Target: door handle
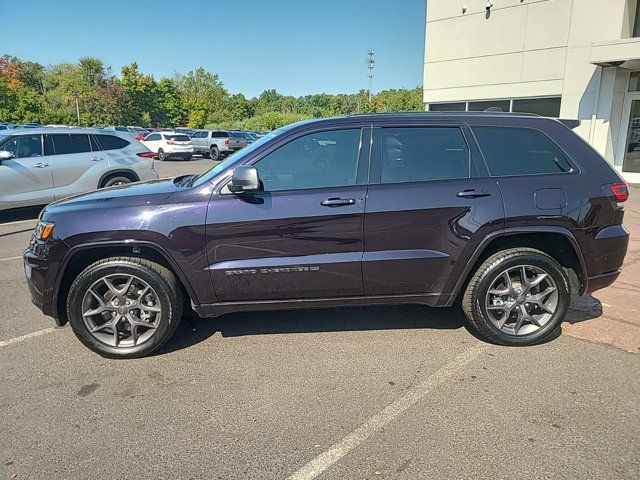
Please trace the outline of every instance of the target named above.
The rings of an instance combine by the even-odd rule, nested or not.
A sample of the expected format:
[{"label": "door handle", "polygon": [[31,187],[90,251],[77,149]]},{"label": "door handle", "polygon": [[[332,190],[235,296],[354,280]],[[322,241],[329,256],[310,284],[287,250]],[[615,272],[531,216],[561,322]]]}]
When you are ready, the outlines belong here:
[{"label": "door handle", "polygon": [[350,198],[330,198],[321,202],[322,207],[323,206],[327,206],[331,207],[336,206],[340,206],[353,205],[356,203],[356,199]]},{"label": "door handle", "polygon": [[45,168],[50,166],[50,164],[40,162],[33,165],[36,168]]},{"label": "door handle", "polygon": [[484,190],[468,189],[457,193],[457,196],[461,198],[470,198],[483,197],[490,196],[491,192]]},{"label": "door handle", "polygon": [[91,161],[98,162],[96,161],[100,161],[103,159],[100,157],[93,157],[92,156]]}]

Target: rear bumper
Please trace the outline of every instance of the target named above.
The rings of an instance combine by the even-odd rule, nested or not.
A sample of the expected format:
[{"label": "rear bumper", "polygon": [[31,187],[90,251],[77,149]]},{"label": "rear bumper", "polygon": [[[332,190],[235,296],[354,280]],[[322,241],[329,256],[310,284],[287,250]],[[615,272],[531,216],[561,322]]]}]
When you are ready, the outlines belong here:
[{"label": "rear bumper", "polygon": [[591,277],[587,278],[587,288],[585,293],[591,293],[598,290],[605,288],[611,285],[617,279],[621,272],[619,269],[614,271],[605,273]]}]

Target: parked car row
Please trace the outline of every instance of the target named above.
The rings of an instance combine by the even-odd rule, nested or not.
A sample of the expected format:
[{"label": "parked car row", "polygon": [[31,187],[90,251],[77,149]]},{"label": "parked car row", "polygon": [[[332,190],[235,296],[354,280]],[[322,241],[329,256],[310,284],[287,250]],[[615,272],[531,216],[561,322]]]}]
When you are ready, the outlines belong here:
[{"label": "parked car row", "polygon": [[69,196],[101,188],[159,178],[154,166],[154,153],[123,132],[89,128],[41,127],[30,129],[13,129],[0,131],[0,210],[46,204]]}]

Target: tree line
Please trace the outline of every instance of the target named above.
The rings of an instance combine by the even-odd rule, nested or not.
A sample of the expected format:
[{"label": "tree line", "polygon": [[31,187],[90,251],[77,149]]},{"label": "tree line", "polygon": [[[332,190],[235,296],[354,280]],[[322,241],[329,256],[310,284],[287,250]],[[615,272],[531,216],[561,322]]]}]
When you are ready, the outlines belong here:
[{"label": "tree line", "polygon": [[297,97],[283,95],[274,90],[265,90],[258,97],[248,98],[241,93],[230,93],[217,75],[200,68],[168,78],[155,79],[152,75],[141,72],[136,62],[122,68],[118,77],[99,58],[83,57],[76,63],[61,63],[47,66],[5,55],[0,58],[0,122],[78,125],[82,126],[137,125],[145,127],[166,127],[187,126],[191,128],[223,128],[253,130],[270,130],[301,119],[361,113],[397,111],[423,111],[422,88],[383,90],[369,98],[365,89],[353,94],[316,94]]}]

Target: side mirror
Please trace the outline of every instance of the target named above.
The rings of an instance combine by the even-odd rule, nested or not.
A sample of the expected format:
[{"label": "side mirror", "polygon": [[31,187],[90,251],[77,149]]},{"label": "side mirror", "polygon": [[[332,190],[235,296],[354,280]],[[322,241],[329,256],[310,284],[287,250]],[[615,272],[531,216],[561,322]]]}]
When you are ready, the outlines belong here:
[{"label": "side mirror", "polygon": [[14,157],[14,155],[12,152],[4,150],[0,150],[0,162],[4,160],[6,160],[10,159]]},{"label": "side mirror", "polygon": [[255,167],[246,165],[242,166],[235,167],[229,186],[229,190],[233,193],[243,193],[257,191],[260,187],[260,182],[257,169]]}]

